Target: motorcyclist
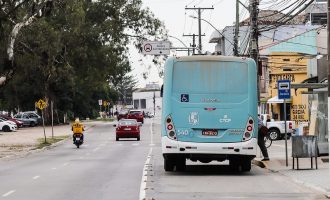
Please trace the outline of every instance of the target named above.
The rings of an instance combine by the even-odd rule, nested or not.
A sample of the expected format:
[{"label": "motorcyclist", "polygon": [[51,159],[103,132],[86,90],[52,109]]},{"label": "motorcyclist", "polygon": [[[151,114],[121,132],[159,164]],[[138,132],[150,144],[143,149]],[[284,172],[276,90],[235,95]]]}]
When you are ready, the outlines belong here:
[{"label": "motorcyclist", "polygon": [[79,118],[76,118],[74,123],[72,124],[73,138],[73,142],[74,144],[76,135],[81,135],[81,140],[84,141],[84,135],[83,133],[84,129],[84,125],[80,122]]}]

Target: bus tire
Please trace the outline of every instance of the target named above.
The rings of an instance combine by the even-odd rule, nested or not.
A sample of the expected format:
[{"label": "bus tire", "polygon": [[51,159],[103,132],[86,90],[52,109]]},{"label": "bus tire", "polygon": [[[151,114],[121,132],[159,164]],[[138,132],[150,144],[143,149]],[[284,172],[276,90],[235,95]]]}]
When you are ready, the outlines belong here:
[{"label": "bus tire", "polygon": [[245,160],[243,161],[242,162],[242,171],[247,172],[251,170],[251,161],[249,160]]},{"label": "bus tire", "polygon": [[164,158],[164,170],[167,171],[173,171],[174,169],[174,165],[173,160],[166,158]]},{"label": "bus tire", "polygon": [[235,172],[239,171],[241,167],[239,163],[236,159],[230,159],[229,162],[229,166],[230,170]]},{"label": "bus tire", "polygon": [[176,161],[176,170],[179,171],[185,171],[186,167],[186,159],[184,158],[177,158]]}]

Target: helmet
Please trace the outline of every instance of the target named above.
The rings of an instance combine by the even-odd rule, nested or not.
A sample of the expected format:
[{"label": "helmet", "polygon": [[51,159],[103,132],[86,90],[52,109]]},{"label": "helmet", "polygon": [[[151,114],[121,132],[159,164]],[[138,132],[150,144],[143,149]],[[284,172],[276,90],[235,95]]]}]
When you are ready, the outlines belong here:
[{"label": "helmet", "polygon": [[76,117],[75,122],[75,123],[79,123],[80,122],[78,117],[77,119]]}]

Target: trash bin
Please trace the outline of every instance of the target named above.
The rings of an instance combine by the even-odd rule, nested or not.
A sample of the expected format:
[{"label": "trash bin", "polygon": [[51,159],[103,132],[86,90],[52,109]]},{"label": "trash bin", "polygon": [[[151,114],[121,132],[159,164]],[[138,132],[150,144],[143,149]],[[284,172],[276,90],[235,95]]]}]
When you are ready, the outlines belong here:
[{"label": "trash bin", "polygon": [[292,139],[292,149],[293,167],[294,170],[294,165],[295,165],[294,161],[295,157],[297,161],[297,169],[299,169],[299,158],[311,158],[311,167],[313,170],[313,158],[315,158],[316,166],[316,170],[317,168],[317,158],[318,154],[317,149],[317,136],[305,135],[307,136],[298,135],[300,136],[293,136]]}]

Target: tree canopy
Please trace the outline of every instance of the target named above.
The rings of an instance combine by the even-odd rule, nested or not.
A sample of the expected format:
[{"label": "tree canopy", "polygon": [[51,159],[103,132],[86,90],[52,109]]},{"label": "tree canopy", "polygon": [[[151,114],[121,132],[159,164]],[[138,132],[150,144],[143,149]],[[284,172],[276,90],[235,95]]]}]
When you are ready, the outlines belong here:
[{"label": "tree canopy", "polygon": [[[41,98],[54,102],[54,107],[58,116],[68,112],[72,116],[89,117],[96,116],[98,109],[97,99],[102,99],[118,101],[118,90],[126,85],[131,87],[124,90],[129,90],[134,87],[135,79],[126,75],[131,69],[128,44],[135,43],[137,50],[143,38],[161,39],[167,36],[163,25],[151,12],[148,8],[142,8],[142,0],[101,0],[97,1],[85,0],[40,0],[38,1],[19,1],[22,3],[17,5],[17,1],[0,1],[0,75],[6,77],[10,71],[10,77],[0,88],[0,105],[2,109],[13,110],[29,110],[34,109],[34,102]],[[11,35],[16,24],[25,20],[26,16],[31,16],[38,9],[42,9],[44,14],[37,17],[34,21],[20,29],[15,40],[13,51],[14,55],[11,59],[7,50],[10,45]]]}]

